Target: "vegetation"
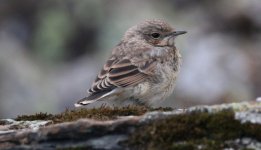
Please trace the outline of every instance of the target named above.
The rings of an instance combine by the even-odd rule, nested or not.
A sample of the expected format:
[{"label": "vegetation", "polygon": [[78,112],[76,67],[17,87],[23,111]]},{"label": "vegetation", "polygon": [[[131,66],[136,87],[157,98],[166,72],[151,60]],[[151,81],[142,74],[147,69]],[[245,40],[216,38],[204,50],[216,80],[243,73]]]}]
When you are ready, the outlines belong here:
[{"label": "vegetation", "polygon": [[39,120],[52,120],[54,124],[55,123],[68,122],[77,120],[82,118],[86,118],[98,120],[111,120],[116,119],[120,116],[128,116],[132,115],[137,116],[142,115],[147,112],[152,111],[169,111],[173,109],[171,108],[161,108],[163,107],[157,108],[150,108],[142,106],[134,106],[118,107],[114,107],[112,108],[104,105],[98,108],[86,109],[85,108],[70,110],[69,109],[65,110],[65,112],[58,114],[53,115],[53,114],[42,113],[38,113],[33,115],[23,115],[19,116],[14,120],[20,121],[24,120],[28,121]]},{"label": "vegetation", "polygon": [[243,124],[239,121],[234,119],[234,111],[221,111],[221,112],[210,114],[206,112],[197,112],[190,114],[184,114],[173,116],[169,118],[158,121],[153,122],[150,124],[141,127],[134,132],[130,137],[127,142],[122,144],[126,144],[134,149],[148,149],[152,150],[161,149],[167,150],[168,149],[173,149],[177,150],[180,149],[184,150],[189,149],[187,150],[199,149],[200,146],[204,150],[217,150],[227,148],[228,146],[231,147],[231,143],[227,143],[223,141],[233,140],[244,137],[249,137],[261,141],[261,125],[257,124],[245,123]]},{"label": "vegetation", "polygon": [[[235,116],[233,109],[229,109],[214,113],[210,113],[205,111],[196,111],[184,114],[181,114],[142,124],[136,128],[134,132],[130,134],[128,139],[126,141],[119,143],[124,147],[128,147],[131,149],[147,150],[148,149],[153,150],[162,149],[166,150],[171,149],[180,150],[178,149],[187,150],[199,149],[204,150],[216,150],[228,148],[251,150],[239,144],[235,143],[235,140],[240,139],[249,138],[257,141],[261,141],[261,125],[252,123],[242,123],[234,118]],[[45,113],[40,113],[32,115],[17,116],[16,120],[52,120],[54,124],[63,122],[74,121],[83,118],[87,118],[99,120],[109,120],[118,118],[119,116],[142,115],[147,112],[156,110],[159,111],[169,111],[173,109],[169,108],[150,108],[139,106],[115,107],[113,108],[105,106],[101,106],[100,108],[67,110],[62,113],[54,115]],[[88,149],[88,147],[72,147],[67,149],[77,150],[84,149]]]}]

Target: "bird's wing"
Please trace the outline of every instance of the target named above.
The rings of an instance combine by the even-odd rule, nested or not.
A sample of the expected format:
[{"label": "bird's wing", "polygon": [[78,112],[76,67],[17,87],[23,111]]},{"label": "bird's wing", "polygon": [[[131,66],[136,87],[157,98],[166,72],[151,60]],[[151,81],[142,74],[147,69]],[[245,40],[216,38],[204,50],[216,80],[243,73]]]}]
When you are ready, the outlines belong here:
[{"label": "bird's wing", "polygon": [[112,92],[115,88],[120,87],[128,87],[136,85],[144,81],[148,76],[152,75],[156,67],[156,63],[152,60],[142,60],[138,62],[132,63],[129,58],[119,59],[121,60],[114,58],[116,57],[111,57],[105,64],[103,68],[98,75],[92,86],[88,91],[90,95],[84,99],[79,101],[78,104],[86,105],[107,96],[108,95],[112,94]]},{"label": "bird's wing", "polygon": [[98,75],[90,90],[89,91],[90,93],[94,93],[102,91],[109,89],[112,89],[116,87],[126,87],[135,85],[142,82],[143,81],[149,76],[147,75],[151,75],[155,68],[155,63],[152,61],[141,61],[137,63],[135,63],[135,65],[128,59],[127,58],[120,60],[114,58],[110,58],[106,63],[103,68]]}]

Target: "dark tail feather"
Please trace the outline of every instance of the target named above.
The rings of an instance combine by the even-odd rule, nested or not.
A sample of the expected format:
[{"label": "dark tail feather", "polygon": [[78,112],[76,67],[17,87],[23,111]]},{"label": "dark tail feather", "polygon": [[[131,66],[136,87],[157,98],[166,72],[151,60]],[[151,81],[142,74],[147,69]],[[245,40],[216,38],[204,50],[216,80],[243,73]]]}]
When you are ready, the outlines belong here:
[{"label": "dark tail feather", "polygon": [[76,107],[79,107],[90,104],[96,101],[97,100],[90,100],[89,97],[84,97],[86,98],[83,98],[73,105]]},{"label": "dark tail feather", "polygon": [[108,96],[112,90],[113,89],[108,89],[110,90],[106,90],[95,93],[93,93],[87,97],[84,98],[80,100],[75,104],[74,103],[75,107],[79,107],[90,104],[98,100],[99,100],[104,97]]}]

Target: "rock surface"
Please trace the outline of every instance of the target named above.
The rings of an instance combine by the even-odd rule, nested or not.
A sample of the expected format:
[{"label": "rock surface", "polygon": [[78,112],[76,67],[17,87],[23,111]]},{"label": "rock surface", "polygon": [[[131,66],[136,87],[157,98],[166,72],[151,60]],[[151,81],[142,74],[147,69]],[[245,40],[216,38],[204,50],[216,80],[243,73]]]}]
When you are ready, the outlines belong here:
[{"label": "rock surface", "polygon": [[[140,116],[130,116],[120,117],[116,120],[100,121],[89,119],[81,119],[77,121],[55,124],[51,124],[51,121],[17,121],[9,119],[0,120],[0,150],[24,150],[35,149],[39,150],[66,149],[106,149],[110,150],[125,149],[159,149],[156,145],[160,145],[160,142],[166,145],[166,149],[170,148],[191,149],[261,149],[261,102],[256,102],[252,101],[248,102],[225,104],[210,106],[198,106],[185,109],[180,109],[171,111],[163,112],[158,111],[150,112]],[[217,123],[217,127],[212,125]],[[172,143],[163,143],[170,141]]]}]

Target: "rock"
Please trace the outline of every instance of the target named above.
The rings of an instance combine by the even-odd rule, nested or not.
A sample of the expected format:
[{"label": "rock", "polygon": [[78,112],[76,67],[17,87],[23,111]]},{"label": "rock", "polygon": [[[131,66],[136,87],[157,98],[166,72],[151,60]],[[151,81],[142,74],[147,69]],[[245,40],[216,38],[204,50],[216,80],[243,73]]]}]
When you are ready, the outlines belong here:
[{"label": "rock", "polygon": [[19,149],[20,150],[35,149],[39,150],[64,149],[105,149],[109,150],[126,149],[206,149],[261,149],[261,102],[246,102],[225,104],[210,106],[198,106],[185,109],[181,109],[163,112],[159,111],[148,112],[143,115],[137,116],[126,116],[113,120],[101,121],[90,119],[81,119],[76,121],[54,124],[50,121],[18,121],[7,119],[0,121],[0,149],[7,150]]},{"label": "rock", "polygon": [[52,122],[50,121],[44,121],[40,120],[30,121],[16,121],[12,119],[4,119],[0,120],[0,135],[9,133],[13,132],[17,132],[19,130],[21,131],[27,129],[33,130],[37,131],[40,127],[42,127],[47,125]]}]

